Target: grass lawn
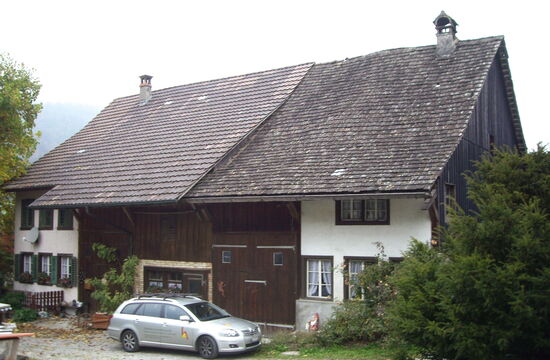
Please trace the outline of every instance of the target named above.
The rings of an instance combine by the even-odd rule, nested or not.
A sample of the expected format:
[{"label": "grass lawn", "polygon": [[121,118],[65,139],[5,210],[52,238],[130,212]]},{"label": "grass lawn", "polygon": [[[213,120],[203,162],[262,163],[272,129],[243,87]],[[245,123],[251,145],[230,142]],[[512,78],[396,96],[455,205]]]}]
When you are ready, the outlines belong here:
[{"label": "grass lawn", "polygon": [[365,346],[353,345],[345,345],[326,347],[309,347],[298,350],[300,355],[295,356],[281,355],[282,352],[287,351],[270,344],[264,344],[261,350],[256,353],[254,357],[257,358],[267,358],[271,359],[275,358],[286,359],[301,359],[305,358],[312,359],[353,359],[376,360],[383,360],[390,359],[390,352],[378,345],[369,345]]}]

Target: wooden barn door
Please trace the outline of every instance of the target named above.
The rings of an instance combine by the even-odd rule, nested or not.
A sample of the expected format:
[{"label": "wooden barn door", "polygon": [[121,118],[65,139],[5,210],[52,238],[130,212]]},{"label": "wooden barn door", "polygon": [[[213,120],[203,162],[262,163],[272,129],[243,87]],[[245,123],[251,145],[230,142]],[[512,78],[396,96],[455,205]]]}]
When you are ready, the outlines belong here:
[{"label": "wooden barn door", "polygon": [[288,325],[294,324],[295,310],[295,302],[297,294],[297,276],[296,249],[294,243],[294,235],[287,233],[251,233],[246,234],[217,234],[213,251],[214,291],[214,302],[236,316],[260,323]]}]

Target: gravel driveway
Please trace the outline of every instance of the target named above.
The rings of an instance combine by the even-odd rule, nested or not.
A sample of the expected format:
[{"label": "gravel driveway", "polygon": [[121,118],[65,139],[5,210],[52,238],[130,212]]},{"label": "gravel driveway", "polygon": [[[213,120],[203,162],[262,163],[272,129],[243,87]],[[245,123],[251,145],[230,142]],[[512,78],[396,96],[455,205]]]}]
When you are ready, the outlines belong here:
[{"label": "gravel driveway", "polygon": [[[138,353],[128,353],[123,350],[119,342],[109,338],[104,331],[82,329],[76,326],[76,320],[55,318],[36,321],[32,323],[19,325],[19,332],[34,332],[37,336],[21,338],[18,355],[26,356],[32,360],[45,359],[73,360],[77,359],[88,360],[97,359],[108,360],[129,359],[158,360],[163,359],[168,360],[177,359],[181,360],[202,359],[194,353],[166,349],[142,348]],[[252,359],[248,356],[240,355],[220,356],[221,359]]]}]

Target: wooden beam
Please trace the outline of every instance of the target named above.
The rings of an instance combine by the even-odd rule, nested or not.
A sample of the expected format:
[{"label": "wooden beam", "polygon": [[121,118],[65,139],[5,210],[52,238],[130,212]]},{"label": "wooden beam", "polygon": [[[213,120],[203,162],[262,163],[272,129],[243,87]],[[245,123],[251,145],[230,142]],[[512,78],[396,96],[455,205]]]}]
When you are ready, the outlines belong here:
[{"label": "wooden beam", "polygon": [[287,202],[287,207],[292,218],[298,222],[300,221],[300,215],[294,203],[292,202]]},{"label": "wooden beam", "polygon": [[135,222],[132,215],[126,207],[122,207],[123,212],[125,213],[130,222],[133,228],[134,226],[135,228]]}]

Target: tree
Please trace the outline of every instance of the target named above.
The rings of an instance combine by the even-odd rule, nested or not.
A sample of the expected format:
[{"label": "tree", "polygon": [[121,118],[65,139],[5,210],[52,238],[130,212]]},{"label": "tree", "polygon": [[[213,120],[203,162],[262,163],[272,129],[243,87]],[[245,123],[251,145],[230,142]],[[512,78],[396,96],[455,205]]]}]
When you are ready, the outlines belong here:
[{"label": "tree", "polygon": [[[38,81],[33,77],[32,72],[26,69],[23,64],[19,64],[6,55],[0,54],[0,185],[11,179],[23,174],[28,166],[28,160],[36,148],[37,142],[36,136],[40,133],[33,134],[33,129],[36,118],[41,109],[41,105],[36,103],[40,87]],[[0,190],[0,234],[13,232],[14,196]]]},{"label": "tree", "polygon": [[446,232],[443,250],[436,250],[417,242],[411,246],[400,269],[393,279],[399,293],[390,311],[393,333],[400,339],[419,348],[425,356],[437,359],[549,359],[550,354],[550,153],[540,146],[537,150],[524,155],[509,151],[497,151],[492,155],[488,154],[477,164],[475,173],[467,175],[468,195],[475,203],[478,209],[474,214],[455,213]]}]

